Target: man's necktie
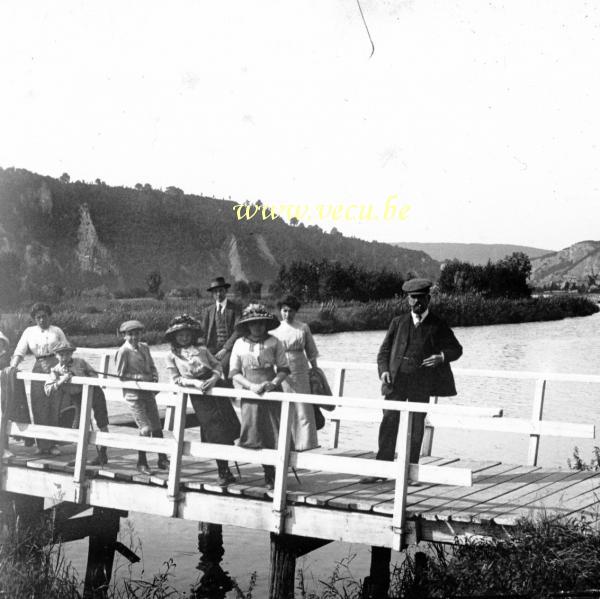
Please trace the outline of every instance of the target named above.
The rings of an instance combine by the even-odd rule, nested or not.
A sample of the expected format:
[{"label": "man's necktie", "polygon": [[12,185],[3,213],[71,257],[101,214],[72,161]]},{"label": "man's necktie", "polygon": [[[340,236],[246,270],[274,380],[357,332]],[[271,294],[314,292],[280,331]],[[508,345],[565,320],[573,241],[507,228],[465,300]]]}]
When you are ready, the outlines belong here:
[{"label": "man's necktie", "polygon": [[415,316],[415,327],[418,327],[421,323],[421,316],[417,314]]}]

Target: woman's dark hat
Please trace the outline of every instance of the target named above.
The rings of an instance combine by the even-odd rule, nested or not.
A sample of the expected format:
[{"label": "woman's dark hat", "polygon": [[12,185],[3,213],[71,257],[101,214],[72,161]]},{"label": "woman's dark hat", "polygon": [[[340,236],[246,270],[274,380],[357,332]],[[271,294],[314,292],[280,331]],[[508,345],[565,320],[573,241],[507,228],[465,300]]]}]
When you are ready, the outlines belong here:
[{"label": "woman's dark hat", "polygon": [[122,323],[119,328],[119,332],[121,334],[135,330],[144,330],[145,326],[138,320],[129,320]]},{"label": "woman's dark hat", "polygon": [[277,303],[278,308],[280,309],[284,306],[287,306],[293,310],[297,312],[301,305],[300,301],[293,295],[290,294],[280,299]]},{"label": "woman's dark hat", "polygon": [[410,295],[424,295],[428,294],[433,284],[430,280],[422,278],[415,278],[405,282],[402,287],[402,290]]},{"label": "woman's dark hat", "polygon": [[262,304],[249,304],[243,311],[241,317],[235,325],[236,330],[239,332],[243,332],[247,330],[247,325],[256,322],[265,322],[267,331],[271,330],[279,326],[279,320],[269,312],[266,309]]},{"label": "woman's dark hat", "polygon": [[207,291],[212,291],[219,288],[227,288],[231,287],[231,285],[225,281],[224,277],[218,277],[214,279],[213,280],[210,285],[207,289]]},{"label": "woman's dark hat", "polygon": [[52,311],[50,306],[45,303],[37,302],[32,305],[30,312],[31,317],[35,319],[35,315],[39,312],[45,312],[48,316],[52,316]]},{"label": "woman's dark hat", "polygon": [[167,330],[164,335],[165,339],[170,341],[175,333],[182,330],[189,330],[197,337],[201,336],[203,333],[202,327],[199,321],[187,314],[182,314],[172,319]]}]

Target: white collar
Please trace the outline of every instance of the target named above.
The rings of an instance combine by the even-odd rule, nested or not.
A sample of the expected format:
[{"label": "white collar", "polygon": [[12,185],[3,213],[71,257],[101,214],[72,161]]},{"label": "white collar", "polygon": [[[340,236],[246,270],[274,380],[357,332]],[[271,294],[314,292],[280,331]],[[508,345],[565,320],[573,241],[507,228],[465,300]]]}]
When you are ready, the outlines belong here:
[{"label": "white collar", "polygon": [[218,311],[220,305],[224,311],[225,307],[226,309],[227,299],[226,297],[222,302],[216,302],[216,307]]},{"label": "white collar", "polygon": [[428,308],[420,315],[420,319],[414,312],[411,311],[411,315],[413,323],[413,324],[417,325],[417,322],[421,323],[424,321],[427,316],[429,312]]}]

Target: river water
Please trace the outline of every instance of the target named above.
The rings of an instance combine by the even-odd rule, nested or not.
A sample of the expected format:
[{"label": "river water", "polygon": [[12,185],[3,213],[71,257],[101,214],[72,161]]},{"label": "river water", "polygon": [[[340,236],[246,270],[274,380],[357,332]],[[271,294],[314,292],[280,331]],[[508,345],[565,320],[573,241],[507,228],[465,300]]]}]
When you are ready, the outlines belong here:
[{"label": "river water", "polygon": [[[591,374],[600,375],[600,313],[591,316],[551,322],[455,328],[455,333],[464,349],[463,357],[453,365],[463,368]],[[127,544],[132,537],[134,545],[141,545],[142,562],[131,569],[134,576],[152,577],[171,556],[176,564],[171,584],[181,592],[189,591],[197,577],[196,527],[194,523],[133,513],[121,528],[122,541]],[[526,463],[528,438],[524,435],[482,433],[439,428],[434,435],[433,456],[495,459],[513,463]],[[531,380],[476,378],[456,375],[458,397],[440,400],[463,405],[502,407],[506,417],[530,417],[535,383]],[[247,590],[251,574],[258,573],[253,597],[266,597],[269,548],[269,534],[236,527],[224,527],[225,554],[222,566],[235,578],[242,589]],[[546,388],[545,420],[591,423],[600,422],[600,384],[549,382]],[[336,563],[349,561],[349,574],[358,579],[369,573],[369,547],[340,543],[332,543],[298,560],[309,590],[323,589],[318,580],[328,580]],[[322,360],[374,363],[384,331],[345,333],[315,336]],[[595,441],[545,437],[540,442],[539,465],[564,468],[574,446],[578,444],[582,456],[588,461]],[[340,436],[340,447],[376,449],[378,424],[342,424]],[[347,373],[345,395],[379,397],[379,386],[376,376],[355,371]],[[78,541],[66,547],[66,555],[81,573],[85,568],[84,546]],[[117,560],[117,577],[129,574],[125,559]],[[324,446],[328,440],[325,433],[320,439]],[[237,596],[232,591],[227,597]]]}]

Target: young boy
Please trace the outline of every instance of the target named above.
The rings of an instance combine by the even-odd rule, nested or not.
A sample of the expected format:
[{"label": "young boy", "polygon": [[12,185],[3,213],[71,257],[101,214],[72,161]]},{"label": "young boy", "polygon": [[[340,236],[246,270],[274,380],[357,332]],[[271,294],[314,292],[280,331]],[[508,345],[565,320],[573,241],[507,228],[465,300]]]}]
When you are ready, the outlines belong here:
[{"label": "young boy", "polygon": [[[116,372],[123,381],[158,382],[158,374],[147,344],[140,341],[145,326],[137,320],[131,320],[120,324],[119,333],[126,339],[115,355]],[[131,388],[123,390],[124,398],[127,402],[142,436],[162,438],[163,434],[154,392]],[[139,450],[137,469],[144,474],[151,474],[145,452]],[[166,455],[161,453],[158,457],[158,468],[164,470],[169,469],[169,461]]]},{"label": "young boy", "polygon": [[[72,356],[76,348],[67,342],[58,344],[53,349],[59,363],[52,367],[47,381],[44,386],[45,393],[55,405],[53,420],[58,424],[62,421],[68,426],[75,428],[79,426],[79,416],[82,397],[82,386],[70,383],[72,376],[97,377],[97,373],[84,359]],[[93,387],[92,408],[97,427],[100,431],[108,432],[108,415],[104,393],[100,387]],[[97,445],[98,456],[89,463],[93,465],[105,465],[108,461],[106,447]]]}]

